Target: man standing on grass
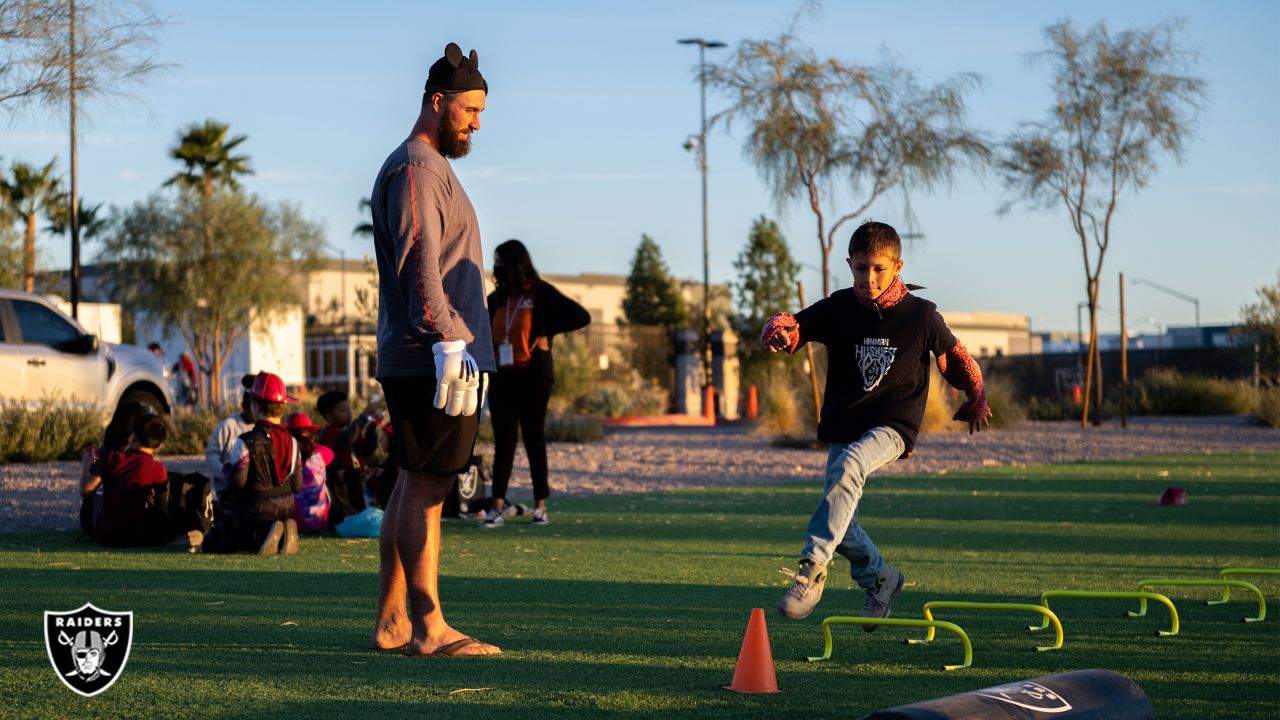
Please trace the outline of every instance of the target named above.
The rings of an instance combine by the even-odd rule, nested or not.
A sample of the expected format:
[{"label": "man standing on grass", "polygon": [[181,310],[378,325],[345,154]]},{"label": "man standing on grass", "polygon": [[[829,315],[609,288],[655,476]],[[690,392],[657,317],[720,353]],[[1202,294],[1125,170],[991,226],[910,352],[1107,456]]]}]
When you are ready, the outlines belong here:
[{"label": "man standing on grass", "polygon": [[442,614],[437,583],[442,504],[457,475],[468,466],[478,430],[478,408],[483,402],[485,373],[496,370],[485,298],[482,250],[475,211],[447,159],[465,157],[485,106],[488,86],[479,71],[476,51],[467,57],[451,42],[429,71],[419,116],[408,138],[389,155],[377,176],[371,198],[379,290],[377,379],[382,386],[398,446],[401,473],[387,505],[380,532],[380,581],[376,623],[370,646],[377,650],[402,649],[409,655],[462,655],[497,654],[500,650],[451,628]]}]

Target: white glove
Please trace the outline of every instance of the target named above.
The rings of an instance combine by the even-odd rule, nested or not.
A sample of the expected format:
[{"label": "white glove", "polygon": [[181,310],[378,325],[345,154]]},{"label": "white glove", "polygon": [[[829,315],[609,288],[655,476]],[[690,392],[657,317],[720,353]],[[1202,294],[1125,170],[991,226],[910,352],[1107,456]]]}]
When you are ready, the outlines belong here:
[{"label": "white glove", "polygon": [[476,361],[466,350],[466,343],[461,340],[437,342],[432,346],[437,384],[434,405],[437,409],[443,409],[447,415],[454,416],[461,414],[470,415],[475,413],[478,402],[478,392],[480,375]]}]

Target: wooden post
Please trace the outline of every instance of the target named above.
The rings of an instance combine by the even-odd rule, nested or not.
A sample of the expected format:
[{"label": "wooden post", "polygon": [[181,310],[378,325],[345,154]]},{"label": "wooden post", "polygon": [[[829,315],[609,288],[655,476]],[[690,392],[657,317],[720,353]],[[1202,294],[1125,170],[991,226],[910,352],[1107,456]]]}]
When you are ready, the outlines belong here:
[{"label": "wooden post", "polygon": [[1127,360],[1127,336],[1125,320],[1124,273],[1120,271],[1119,278],[1120,335],[1121,347],[1121,400],[1120,404],[1121,412],[1121,428],[1127,427],[1127,387],[1128,383]]},{"label": "wooden post", "polygon": [[1086,369],[1081,421],[1083,430],[1087,430],[1088,426],[1090,399],[1093,379],[1094,355],[1096,340],[1095,326],[1093,320],[1095,316],[1094,303],[1094,297],[1092,293],[1092,283],[1090,283],[1090,303],[1091,325],[1090,342],[1086,357]]},{"label": "wooden post", "polygon": [[[820,409],[821,403],[816,374],[816,363],[812,343],[807,343],[806,346],[810,369],[809,371],[812,391],[815,408],[815,422],[820,422]],[[803,281],[797,281],[797,286],[799,306],[802,310],[806,305],[804,297],[803,285]]]}]

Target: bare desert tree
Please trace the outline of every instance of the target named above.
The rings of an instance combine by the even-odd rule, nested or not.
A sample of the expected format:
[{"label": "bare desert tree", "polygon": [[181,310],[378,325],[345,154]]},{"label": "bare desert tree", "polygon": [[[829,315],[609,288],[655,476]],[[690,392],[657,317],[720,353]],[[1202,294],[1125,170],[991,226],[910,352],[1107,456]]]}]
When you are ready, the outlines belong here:
[{"label": "bare desert tree", "polygon": [[[1187,74],[1198,58],[1180,43],[1181,23],[1170,20],[1145,28],[1131,29],[1113,35],[1102,22],[1082,32],[1067,20],[1044,29],[1048,47],[1033,58],[1052,67],[1054,100],[1045,120],[1024,125],[1008,138],[999,164],[1006,189],[1014,196],[1000,208],[1004,213],[1023,201],[1042,209],[1065,209],[1082,253],[1090,318],[1090,342],[1085,382],[1085,403],[1081,424],[1087,427],[1090,392],[1098,368],[1097,327],[1098,292],[1104,260],[1112,240],[1112,223],[1121,198],[1148,185],[1156,170],[1158,157],[1167,152],[1180,160],[1205,99],[1205,81]],[[1099,377],[1093,399],[1101,409],[1101,381]]]},{"label": "bare desert tree", "polygon": [[966,73],[929,87],[922,87],[911,72],[888,60],[874,67],[818,56],[788,28],[775,38],[741,41],[729,61],[707,67],[707,83],[729,98],[730,106],[713,117],[713,124],[745,124],[748,133],[743,152],[756,166],[781,208],[802,199],[815,216],[821,253],[824,296],[830,294],[829,256],[842,226],[866,213],[876,200],[893,191],[901,193],[910,214],[910,191],[951,184],[961,166],[983,167],[992,154],[981,136],[966,124],[965,94],[979,84],[979,77]]},{"label": "bare desert tree", "polygon": [[[75,77],[74,93],[82,100],[111,99],[128,96],[130,88],[148,80],[167,67],[154,58],[157,44],[154,33],[166,23],[147,3],[133,0],[0,0],[0,107],[11,112],[29,105],[60,113],[68,104],[72,88],[71,76]],[[73,11],[75,18],[75,43],[72,47],[70,29]]]}]

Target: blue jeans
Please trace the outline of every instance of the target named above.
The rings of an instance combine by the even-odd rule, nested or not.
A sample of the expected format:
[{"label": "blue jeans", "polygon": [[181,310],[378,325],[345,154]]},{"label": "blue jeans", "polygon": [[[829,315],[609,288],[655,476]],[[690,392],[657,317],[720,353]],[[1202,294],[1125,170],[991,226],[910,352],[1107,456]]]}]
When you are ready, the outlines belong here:
[{"label": "blue jeans", "polygon": [[851,578],[862,588],[872,587],[884,566],[884,561],[876,547],[858,522],[858,508],[867,476],[897,459],[906,449],[900,434],[890,428],[882,426],[869,430],[856,442],[831,444],[826,469],[824,494],[807,527],[807,543],[801,555],[817,564],[827,565],[836,552],[851,562]]}]

